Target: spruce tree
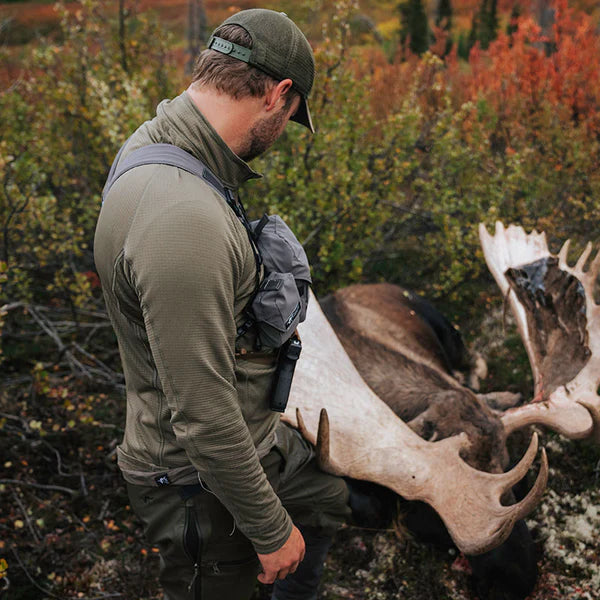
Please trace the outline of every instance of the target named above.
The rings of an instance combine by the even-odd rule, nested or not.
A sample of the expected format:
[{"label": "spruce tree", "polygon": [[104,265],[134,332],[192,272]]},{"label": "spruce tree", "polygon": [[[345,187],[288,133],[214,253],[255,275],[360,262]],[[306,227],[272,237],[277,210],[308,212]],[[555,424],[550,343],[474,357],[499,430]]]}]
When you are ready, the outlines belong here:
[{"label": "spruce tree", "polygon": [[436,17],[435,22],[436,26],[441,26],[444,30],[449,31],[451,30],[452,20],[452,16],[453,12],[452,7],[451,0],[439,0],[436,13]]},{"label": "spruce tree", "polygon": [[429,48],[430,42],[430,37],[427,17],[421,0],[407,0],[400,4],[398,8],[401,16],[401,39],[403,43],[410,38],[409,46],[412,52],[417,54],[421,54]]},{"label": "spruce tree", "polygon": [[466,32],[465,31],[461,31],[458,38],[457,49],[458,56],[464,60],[468,60],[471,47],[470,41]]},{"label": "spruce tree", "polygon": [[497,0],[482,0],[478,10],[473,17],[472,26],[469,37],[469,50],[478,41],[483,49],[487,49],[489,45],[497,36],[498,27],[497,4]]},{"label": "spruce tree", "polygon": [[445,45],[444,56],[448,54],[452,48],[453,42],[451,33],[452,27],[452,16],[453,12],[452,7],[451,0],[438,0],[436,12],[435,23],[437,27],[441,27],[447,34],[446,44]]},{"label": "spruce tree", "polygon": [[515,4],[512,9],[510,16],[509,22],[506,28],[507,35],[511,35],[516,32],[518,28],[515,24],[517,20],[521,15],[521,9],[519,5]]}]

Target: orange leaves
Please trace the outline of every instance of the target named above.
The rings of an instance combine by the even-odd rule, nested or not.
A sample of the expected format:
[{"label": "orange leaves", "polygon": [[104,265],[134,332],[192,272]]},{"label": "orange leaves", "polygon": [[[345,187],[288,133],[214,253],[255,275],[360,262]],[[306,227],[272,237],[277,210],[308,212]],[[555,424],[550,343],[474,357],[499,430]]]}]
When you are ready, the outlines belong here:
[{"label": "orange leaves", "polygon": [[589,16],[569,8],[565,0],[556,0],[555,24],[545,32],[531,17],[522,17],[516,20],[517,29],[512,35],[500,34],[486,52],[474,46],[469,59],[470,70],[464,71],[454,55],[447,60],[449,78],[460,85],[453,86],[461,101],[474,100],[484,98],[495,110],[497,114],[517,124],[519,120],[529,119],[544,106],[556,108],[560,117],[571,120],[574,125],[583,125],[591,132],[600,132],[600,39],[593,22]]}]

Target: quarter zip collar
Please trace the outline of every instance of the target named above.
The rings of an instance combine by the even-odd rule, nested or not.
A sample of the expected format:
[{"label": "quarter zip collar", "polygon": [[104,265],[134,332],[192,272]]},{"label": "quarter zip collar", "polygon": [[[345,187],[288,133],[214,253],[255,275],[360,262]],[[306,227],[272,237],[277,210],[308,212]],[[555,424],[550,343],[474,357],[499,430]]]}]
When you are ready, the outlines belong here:
[{"label": "quarter zip collar", "polygon": [[164,100],[157,106],[157,117],[147,124],[151,136],[155,142],[170,143],[180,147],[205,163],[208,168],[219,178],[226,187],[236,190],[241,184],[250,179],[263,177],[256,172],[243,160],[231,150],[206,119],[194,103],[188,93],[184,92],[172,100]]}]

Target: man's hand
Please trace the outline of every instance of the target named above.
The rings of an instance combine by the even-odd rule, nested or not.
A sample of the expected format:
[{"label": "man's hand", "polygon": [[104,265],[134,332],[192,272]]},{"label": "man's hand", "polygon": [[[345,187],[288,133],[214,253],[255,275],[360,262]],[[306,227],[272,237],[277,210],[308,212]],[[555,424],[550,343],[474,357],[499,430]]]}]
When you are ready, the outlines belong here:
[{"label": "man's hand", "polygon": [[257,554],[263,570],[258,576],[258,580],[264,584],[271,584],[277,579],[283,579],[290,573],[294,573],[305,554],[305,544],[301,533],[294,525],[292,531],[288,539],[280,549],[272,553],[266,554]]}]

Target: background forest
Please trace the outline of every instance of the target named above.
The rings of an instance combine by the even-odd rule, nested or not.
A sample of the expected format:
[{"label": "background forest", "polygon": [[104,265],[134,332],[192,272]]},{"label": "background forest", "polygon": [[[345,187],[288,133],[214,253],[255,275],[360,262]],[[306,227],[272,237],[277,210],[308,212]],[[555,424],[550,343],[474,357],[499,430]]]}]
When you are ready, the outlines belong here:
[{"label": "background forest", "polygon": [[[278,213],[289,223],[309,254],[317,296],[354,282],[391,281],[423,293],[459,325],[469,345],[485,353],[491,369],[483,387],[532,393],[529,367],[514,330],[502,327],[502,304],[479,249],[476,225],[500,220],[546,231],[552,250],[569,237],[576,256],[587,241],[600,242],[600,11],[597,2],[556,0],[333,0],[262,2],[239,0],[235,6],[216,0],[84,0],[56,3],[11,1],[0,3],[0,595],[15,600],[39,598],[158,598],[156,549],[145,546],[140,524],[130,512],[114,456],[124,425],[123,380],[115,341],[105,311],[93,260],[93,235],[107,169],[120,145],[140,123],[153,116],[157,102],[185,90],[191,55],[202,49],[211,29],[233,11],[259,5],[285,11],[304,29],[315,49],[318,76],[311,101],[317,136],[293,124],[270,152],[252,165],[266,177],[245,187],[242,197],[251,214]],[[529,522],[539,539],[541,578],[533,598],[597,598],[600,593],[600,516],[597,511],[600,450],[544,433],[553,472],[544,502]],[[454,556],[388,532],[371,532],[350,527],[342,532],[327,568],[324,597],[365,599],[475,598]]]}]

